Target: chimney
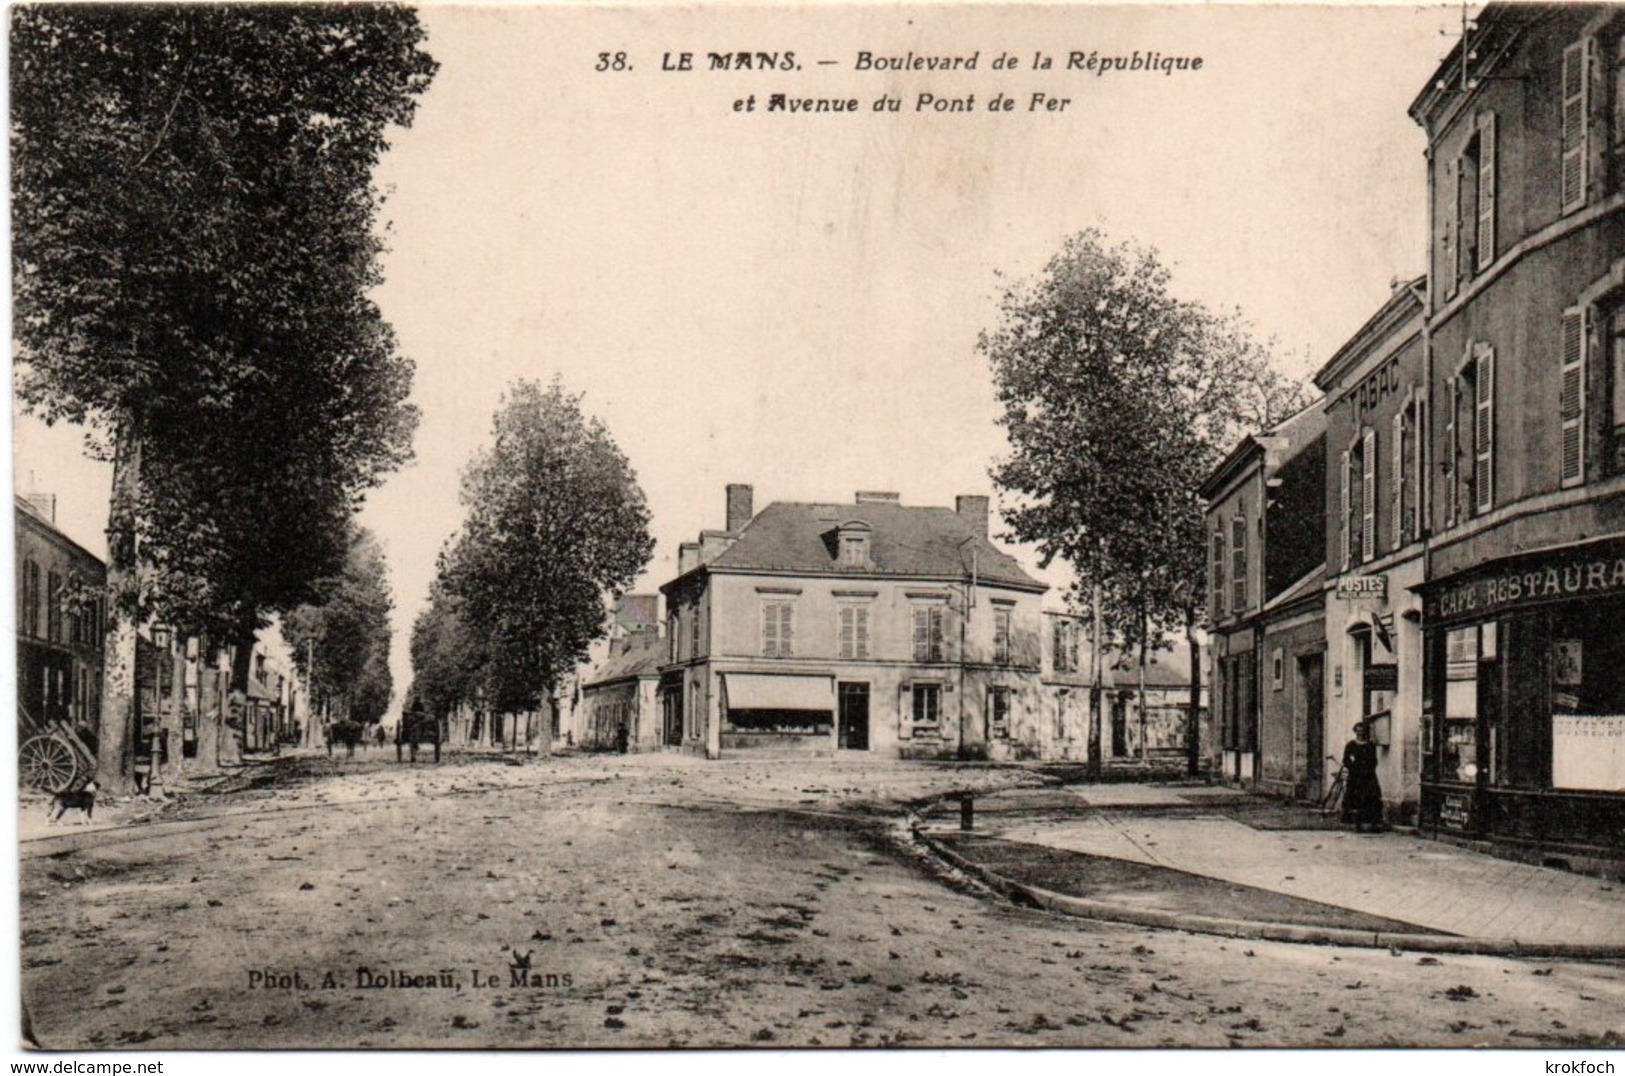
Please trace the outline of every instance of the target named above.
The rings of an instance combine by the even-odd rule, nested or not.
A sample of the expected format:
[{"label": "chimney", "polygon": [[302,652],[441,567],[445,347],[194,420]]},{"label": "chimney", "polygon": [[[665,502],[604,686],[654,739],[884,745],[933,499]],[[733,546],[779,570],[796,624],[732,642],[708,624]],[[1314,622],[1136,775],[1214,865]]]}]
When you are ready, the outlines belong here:
[{"label": "chimney", "polygon": [[23,495],[24,501],[39,515],[52,524],[55,524],[56,495],[48,493],[32,492]]},{"label": "chimney", "polygon": [[686,542],[680,544],[679,550],[678,571],[679,577],[699,566],[700,562],[700,547],[698,542]]},{"label": "chimney", "polygon": [[855,495],[855,503],[861,504],[866,503],[879,503],[900,504],[900,493],[887,491],[857,491]]},{"label": "chimney", "polygon": [[726,531],[737,534],[748,524],[753,516],[753,486],[748,484],[728,484],[726,488]]},{"label": "chimney", "polygon": [[956,497],[955,508],[956,513],[971,529],[984,538],[988,536],[989,528],[989,498],[985,496],[974,496],[967,495]]}]

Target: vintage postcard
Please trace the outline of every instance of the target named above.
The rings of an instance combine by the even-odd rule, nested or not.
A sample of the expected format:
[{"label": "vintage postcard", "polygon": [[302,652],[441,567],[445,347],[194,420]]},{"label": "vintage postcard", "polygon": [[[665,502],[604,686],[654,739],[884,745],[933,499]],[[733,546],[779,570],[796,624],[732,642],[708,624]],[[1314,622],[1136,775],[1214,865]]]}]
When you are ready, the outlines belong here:
[{"label": "vintage postcard", "polygon": [[16,1057],[90,1051],[137,1066],[171,1051],[249,1051],[334,1069],[349,1059],[278,1051],[1493,1047],[1566,1073],[1614,1071],[1578,1052],[1625,1045],[1625,5],[1254,6],[932,3],[906,4],[18,4],[8,8],[17,837]]}]

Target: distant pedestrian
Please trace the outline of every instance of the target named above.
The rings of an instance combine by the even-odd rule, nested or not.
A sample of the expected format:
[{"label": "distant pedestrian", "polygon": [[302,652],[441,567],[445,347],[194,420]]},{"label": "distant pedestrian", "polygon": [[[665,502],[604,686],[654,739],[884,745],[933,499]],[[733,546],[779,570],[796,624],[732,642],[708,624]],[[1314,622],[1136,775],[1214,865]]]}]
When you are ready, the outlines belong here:
[{"label": "distant pedestrian", "polygon": [[616,732],[616,743],[617,749],[620,754],[624,754],[628,753],[630,735],[627,723],[624,720],[618,724]]},{"label": "distant pedestrian", "polygon": [[386,740],[386,733],[384,727],[380,724],[377,728],[375,734],[375,743],[380,748],[384,747]]},{"label": "distant pedestrian", "polygon": [[1377,775],[1377,745],[1370,740],[1370,725],[1365,721],[1354,726],[1355,738],[1346,744],[1343,760],[1346,776],[1342,807],[1342,822],[1354,824],[1357,832],[1365,832],[1368,825],[1374,833],[1382,827],[1382,795]]}]

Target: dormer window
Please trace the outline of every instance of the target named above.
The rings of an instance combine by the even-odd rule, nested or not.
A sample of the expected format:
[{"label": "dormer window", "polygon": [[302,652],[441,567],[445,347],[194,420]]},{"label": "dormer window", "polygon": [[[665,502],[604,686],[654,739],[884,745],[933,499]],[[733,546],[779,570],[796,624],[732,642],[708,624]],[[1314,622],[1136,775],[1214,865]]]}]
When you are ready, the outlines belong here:
[{"label": "dormer window", "polygon": [[841,525],[838,531],[837,556],[841,566],[851,568],[872,568],[871,547],[872,529],[869,524],[859,521],[850,521]]}]

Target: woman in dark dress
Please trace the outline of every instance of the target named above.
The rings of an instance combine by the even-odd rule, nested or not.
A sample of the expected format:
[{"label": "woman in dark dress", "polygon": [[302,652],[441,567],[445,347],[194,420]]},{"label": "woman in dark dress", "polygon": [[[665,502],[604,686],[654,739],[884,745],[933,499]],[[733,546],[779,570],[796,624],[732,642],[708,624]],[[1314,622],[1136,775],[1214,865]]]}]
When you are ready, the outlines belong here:
[{"label": "woman in dark dress", "polygon": [[1346,777],[1342,806],[1342,822],[1355,824],[1357,832],[1364,832],[1369,825],[1374,832],[1382,826],[1382,795],[1376,772],[1377,764],[1377,748],[1370,738],[1370,729],[1368,723],[1363,722],[1354,726],[1355,738],[1346,745],[1343,757]]}]

